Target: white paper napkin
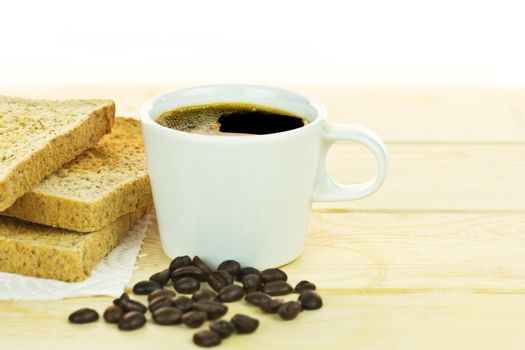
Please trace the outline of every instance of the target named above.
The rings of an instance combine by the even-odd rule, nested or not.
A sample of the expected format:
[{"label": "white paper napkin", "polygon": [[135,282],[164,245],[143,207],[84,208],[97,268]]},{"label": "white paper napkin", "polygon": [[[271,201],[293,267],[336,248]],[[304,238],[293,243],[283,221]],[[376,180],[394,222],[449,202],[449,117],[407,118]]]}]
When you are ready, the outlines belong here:
[{"label": "white paper napkin", "polygon": [[72,297],[104,295],[116,297],[123,293],[124,287],[129,283],[141,245],[151,223],[154,219],[154,214],[147,214],[137,222],[134,226],[111,252],[96,266],[90,277],[81,282],[68,282],[23,276],[15,274],[0,272],[0,300],[55,300]]}]

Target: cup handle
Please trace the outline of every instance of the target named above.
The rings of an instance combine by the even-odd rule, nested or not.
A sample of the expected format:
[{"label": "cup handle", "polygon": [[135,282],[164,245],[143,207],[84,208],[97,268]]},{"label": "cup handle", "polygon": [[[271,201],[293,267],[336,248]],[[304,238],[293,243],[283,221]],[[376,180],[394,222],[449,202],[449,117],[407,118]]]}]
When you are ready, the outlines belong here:
[{"label": "cup handle", "polygon": [[[312,201],[343,201],[359,199],[368,196],[377,190],[383,182],[385,177],[388,162],[386,146],[376,133],[366,128],[357,125],[349,124],[335,124],[331,125],[326,125],[322,138],[320,158],[318,168],[316,181],[312,197]],[[362,183],[345,185],[338,184],[332,180],[327,171],[326,166],[326,156],[330,148],[337,141],[354,141],[362,144],[371,150],[375,157],[378,165],[378,171],[375,177]]]}]

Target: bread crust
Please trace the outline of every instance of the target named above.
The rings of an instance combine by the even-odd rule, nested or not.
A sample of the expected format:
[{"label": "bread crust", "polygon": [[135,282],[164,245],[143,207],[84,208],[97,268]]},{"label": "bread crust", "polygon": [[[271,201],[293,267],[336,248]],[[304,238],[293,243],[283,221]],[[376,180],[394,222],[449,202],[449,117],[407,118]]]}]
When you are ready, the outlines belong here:
[{"label": "bread crust", "polygon": [[26,221],[82,232],[90,232],[98,230],[116,220],[121,216],[153,202],[145,157],[139,120],[127,118],[116,118],[112,133],[105,135],[95,147],[89,149],[74,160],[66,164],[45,179],[32,190],[21,197],[9,208],[0,214],[19,218]]},{"label": "bread crust", "polygon": [[[115,107],[114,102],[109,100],[68,100],[64,101],[34,100],[12,97],[0,96],[0,151],[0,210],[4,210],[13,204],[15,200],[30,190],[47,176],[64,164],[94,145],[106,134],[110,132],[114,121]],[[37,135],[41,138],[33,140],[26,137],[27,132],[24,128],[32,123],[39,129]],[[62,123],[59,128],[55,123],[53,128],[46,129],[46,122],[50,124],[60,118]],[[55,110],[61,110],[71,112],[66,118]],[[16,143],[23,144],[26,149],[21,152]],[[13,141],[13,137],[19,139]]]},{"label": "bread crust", "polygon": [[36,277],[53,279],[71,282],[77,282],[86,279],[91,273],[96,265],[117,245],[120,240],[141,217],[150,210],[152,206],[146,206],[124,215],[119,218],[114,222],[97,231],[86,234],[24,222],[14,218],[0,217],[0,271],[9,272]]}]

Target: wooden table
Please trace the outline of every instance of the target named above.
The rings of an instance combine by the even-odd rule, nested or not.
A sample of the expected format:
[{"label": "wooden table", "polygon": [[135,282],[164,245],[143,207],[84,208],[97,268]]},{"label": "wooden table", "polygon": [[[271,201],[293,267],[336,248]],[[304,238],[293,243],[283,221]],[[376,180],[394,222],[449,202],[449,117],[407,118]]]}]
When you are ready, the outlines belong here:
[{"label": "wooden table", "polygon": [[[373,197],[353,202],[315,204],[304,255],[284,268],[293,283],[307,278],[317,284],[325,302],[323,309],[315,312],[303,312],[295,321],[285,322],[239,303],[231,305],[230,315],[242,311],[260,318],[261,324],[255,335],[233,336],[220,346],[227,349],[525,349],[525,88],[379,88],[303,87],[299,89],[316,96],[327,104],[330,122],[357,122],[377,131],[387,143],[390,155],[390,169],[384,186]],[[184,327],[161,327],[150,324],[137,332],[123,333],[102,322],[82,326],[68,325],[67,315],[77,308],[91,306],[102,312],[111,300],[108,296],[48,302],[0,302],[0,349],[17,349],[24,345],[47,349],[97,349],[110,348],[193,349],[191,338],[193,332]],[[48,88],[0,87],[0,93],[36,97],[106,97],[116,99],[119,115],[135,116],[144,99],[172,87],[60,87]],[[327,163],[332,176],[343,183],[364,180],[374,172],[373,158],[362,146],[337,144],[331,152]],[[144,244],[132,282],[139,281],[165,266],[168,260],[161,252],[157,231],[152,229]]]}]

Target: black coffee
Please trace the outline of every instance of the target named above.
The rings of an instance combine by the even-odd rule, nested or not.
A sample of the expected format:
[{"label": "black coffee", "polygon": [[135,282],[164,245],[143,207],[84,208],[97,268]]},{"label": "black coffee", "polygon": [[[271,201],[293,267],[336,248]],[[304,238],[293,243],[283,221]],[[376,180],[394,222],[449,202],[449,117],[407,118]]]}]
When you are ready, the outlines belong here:
[{"label": "black coffee", "polygon": [[302,127],[309,122],[305,119],[292,113],[272,107],[245,103],[225,103],[214,103],[179,107],[163,113],[156,121],[163,126],[182,131],[199,134],[224,136],[257,135],[271,134],[290,130]]}]

